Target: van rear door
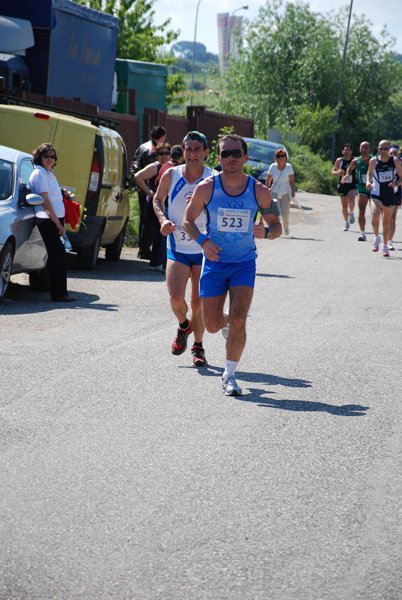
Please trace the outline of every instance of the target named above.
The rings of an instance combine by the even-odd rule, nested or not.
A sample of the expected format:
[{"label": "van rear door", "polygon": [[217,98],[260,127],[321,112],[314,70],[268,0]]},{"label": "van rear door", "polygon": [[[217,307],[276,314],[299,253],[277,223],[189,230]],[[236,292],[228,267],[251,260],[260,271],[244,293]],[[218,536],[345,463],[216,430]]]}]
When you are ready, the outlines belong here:
[{"label": "van rear door", "polygon": [[0,144],[14,148],[31,154],[34,149],[42,143],[47,142],[53,143],[54,135],[56,129],[57,123],[45,110],[36,110],[25,107],[0,105]]},{"label": "van rear door", "polygon": [[57,165],[55,168],[55,174],[61,187],[68,189],[75,192],[75,199],[84,207],[87,192],[95,146],[95,138],[96,128],[88,122],[70,117],[58,119],[54,142],[58,157]]}]

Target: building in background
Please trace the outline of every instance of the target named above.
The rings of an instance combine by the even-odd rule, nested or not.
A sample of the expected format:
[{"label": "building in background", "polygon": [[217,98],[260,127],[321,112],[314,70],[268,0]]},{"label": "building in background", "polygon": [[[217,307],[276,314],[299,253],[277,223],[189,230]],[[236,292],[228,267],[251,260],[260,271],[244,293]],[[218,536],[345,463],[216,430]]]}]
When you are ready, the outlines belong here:
[{"label": "building in background", "polygon": [[241,38],[241,33],[243,18],[244,17],[231,15],[228,13],[220,13],[217,15],[218,21],[218,33],[219,55],[219,63],[220,71],[222,74],[226,71],[228,64],[229,58],[237,59],[238,55],[239,42]]}]

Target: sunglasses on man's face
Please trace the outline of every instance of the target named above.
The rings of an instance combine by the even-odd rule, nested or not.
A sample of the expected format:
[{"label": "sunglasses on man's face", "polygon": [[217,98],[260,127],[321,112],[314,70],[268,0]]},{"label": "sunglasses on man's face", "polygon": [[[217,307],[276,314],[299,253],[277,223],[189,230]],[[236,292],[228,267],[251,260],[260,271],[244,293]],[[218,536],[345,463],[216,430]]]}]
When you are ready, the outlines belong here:
[{"label": "sunglasses on man's face", "polygon": [[160,156],[169,156],[170,154],[170,152],[168,151],[162,151],[157,154]]},{"label": "sunglasses on man's face", "polygon": [[378,150],[381,151],[387,151],[391,148],[387,147],[379,147]]},{"label": "sunglasses on man's face", "polygon": [[42,154],[43,158],[47,159],[51,158],[49,159],[55,159],[55,155],[43,154],[43,156]]},{"label": "sunglasses on man's face", "polygon": [[242,157],[243,155],[242,150],[238,149],[234,149],[232,150],[222,150],[220,154],[221,158],[226,159],[230,157],[231,156],[236,159],[238,159]]}]

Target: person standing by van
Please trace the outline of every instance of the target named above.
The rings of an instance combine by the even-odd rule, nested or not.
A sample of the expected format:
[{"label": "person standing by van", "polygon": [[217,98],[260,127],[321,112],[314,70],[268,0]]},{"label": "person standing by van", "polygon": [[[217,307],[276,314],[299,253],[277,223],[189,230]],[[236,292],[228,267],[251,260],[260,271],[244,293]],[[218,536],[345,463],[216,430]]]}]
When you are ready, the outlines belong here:
[{"label": "person standing by van", "polygon": [[[154,126],[151,130],[151,139],[138,147],[134,155],[131,171],[134,176],[139,171],[143,169],[150,164],[156,161],[156,147],[165,141],[166,131],[164,127],[158,126]],[[145,211],[147,203],[146,199],[147,195],[143,190],[138,189],[138,195],[140,212],[139,229],[139,245],[138,258],[147,260],[150,259],[150,249],[152,241],[152,233],[145,227]]]},{"label": "person standing by van", "polygon": [[157,187],[157,181],[161,168],[168,163],[171,149],[171,145],[165,142],[158,145],[156,149],[156,156],[157,160],[135,174],[135,180],[138,188],[147,194],[146,198],[147,202],[144,218],[144,227],[151,232],[152,238],[152,249],[150,255],[149,269],[155,271],[165,272],[166,263],[163,259],[162,242],[162,235],[160,231],[160,225],[153,208],[153,200]]},{"label": "person standing by van", "polygon": [[285,149],[278,149],[275,154],[275,162],[270,165],[265,184],[270,190],[273,199],[277,199],[280,207],[284,231],[284,235],[289,235],[289,216],[291,199],[295,198],[295,177],[293,168],[291,164],[287,162],[288,158]]},{"label": "person standing by van", "polygon": [[61,189],[53,172],[57,159],[56,149],[50,143],[43,143],[33,151],[33,160],[35,167],[29,179],[29,187],[31,191],[43,197],[44,201],[43,205],[35,207],[37,225],[46,247],[48,254],[51,300],[55,302],[73,302],[77,299],[67,295],[67,275],[66,252],[60,236],[65,235],[64,221],[65,211]]}]

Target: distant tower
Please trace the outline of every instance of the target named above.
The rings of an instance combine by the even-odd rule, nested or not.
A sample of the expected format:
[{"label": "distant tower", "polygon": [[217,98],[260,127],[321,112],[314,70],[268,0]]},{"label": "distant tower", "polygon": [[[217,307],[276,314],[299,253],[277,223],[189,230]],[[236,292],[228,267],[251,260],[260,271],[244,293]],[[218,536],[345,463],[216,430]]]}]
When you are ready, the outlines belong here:
[{"label": "distant tower", "polygon": [[243,17],[239,16],[230,16],[229,13],[220,13],[217,15],[218,21],[218,32],[219,54],[219,62],[220,70],[222,74],[226,71],[228,63],[230,57],[236,60],[238,57],[238,43],[240,39]]}]

